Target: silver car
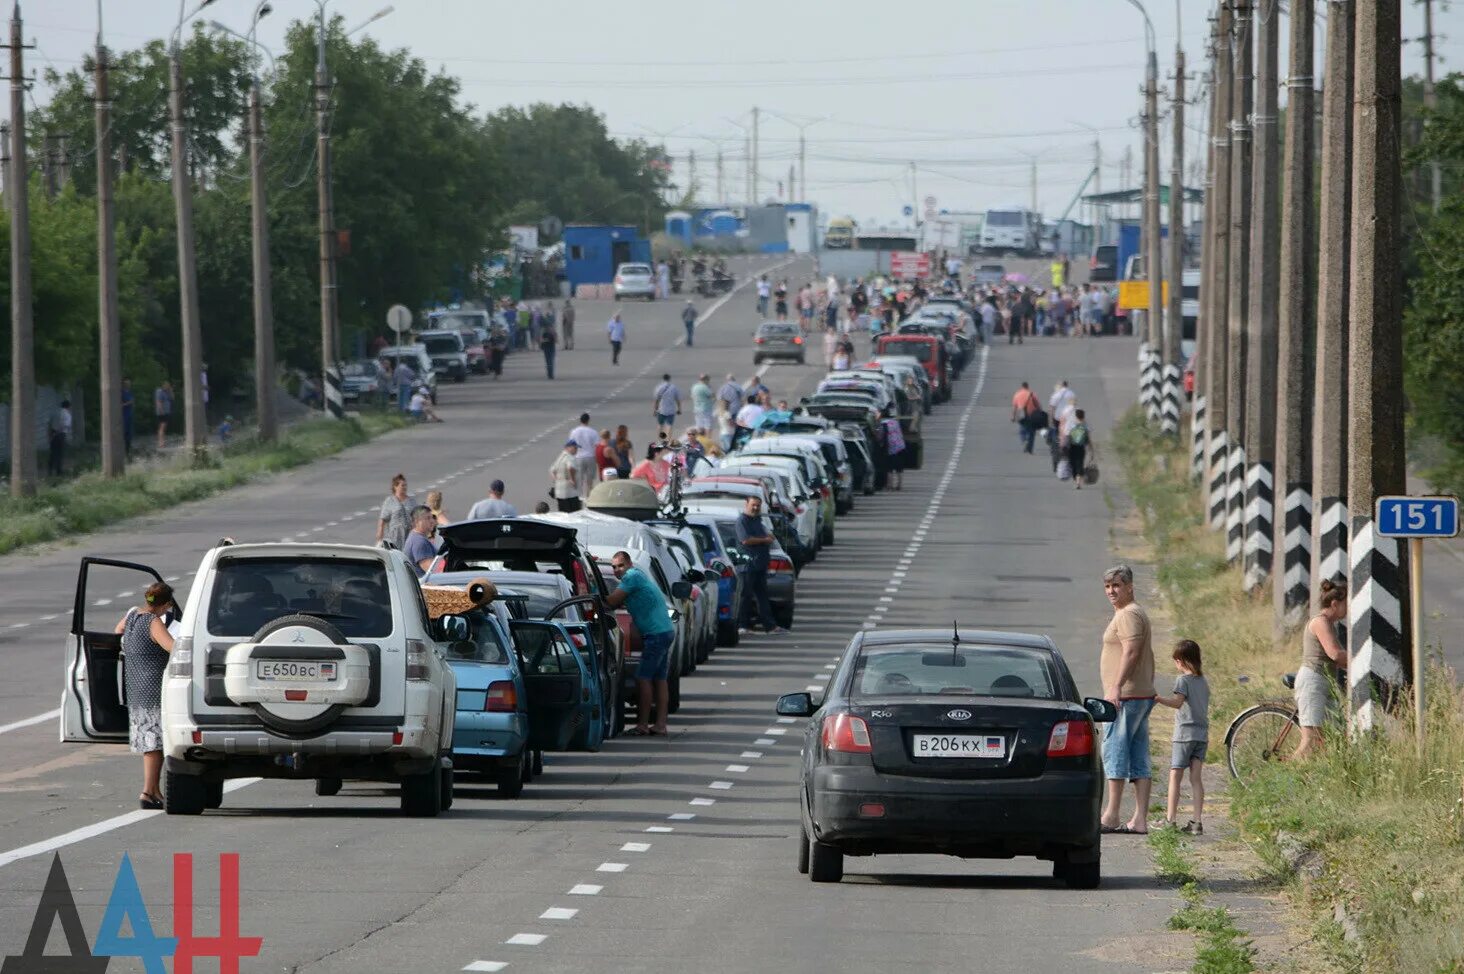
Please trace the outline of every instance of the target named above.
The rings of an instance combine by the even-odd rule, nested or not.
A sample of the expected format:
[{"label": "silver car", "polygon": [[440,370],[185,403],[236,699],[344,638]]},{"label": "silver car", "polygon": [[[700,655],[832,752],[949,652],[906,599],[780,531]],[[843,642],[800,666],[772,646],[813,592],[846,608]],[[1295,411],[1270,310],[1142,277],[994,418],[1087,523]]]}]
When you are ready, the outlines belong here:
[{"label": "silver car", "polygon": [[617,301],[624,297],[643,297],[648,300],[654,300],[656,295],[655,272],[651,265],[644,263],[623,263],[618,266],[614,280],[614,296]]},{"label": "silver car", "polygon": [[792,360],[800,364],[805,363],[806,342],[798,327],[792,322],[763,322],[755,332],[753,361],[755,365],[770,359]]}]

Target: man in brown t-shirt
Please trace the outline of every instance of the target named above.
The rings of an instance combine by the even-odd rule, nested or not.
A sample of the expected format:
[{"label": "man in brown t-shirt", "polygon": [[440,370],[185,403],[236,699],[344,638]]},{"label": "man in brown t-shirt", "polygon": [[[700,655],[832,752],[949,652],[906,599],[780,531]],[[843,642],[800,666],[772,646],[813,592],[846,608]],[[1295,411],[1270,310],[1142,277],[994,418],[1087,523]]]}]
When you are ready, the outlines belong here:
[{"label": "man in brown t-shirt", "polygon": [[[1134,601],[1133,571],[1128,565],[1117,565],[1104,573],[1104,589],[1115,612],[1103,635],[1100,670],[1105,696],[1118,710],[1118,719],[1107,727],[1103,744],[1103,761],[1107,783],[1106,799],[1101,818],[1102,832],[1147,833],[1147,811],[1151,789],[1148,719],[1155,700],[1152,628],[1146,613]],[[1134,813],[1126,823],[1119,824],[1124,781],[1133,781],[1136,801]]]}]

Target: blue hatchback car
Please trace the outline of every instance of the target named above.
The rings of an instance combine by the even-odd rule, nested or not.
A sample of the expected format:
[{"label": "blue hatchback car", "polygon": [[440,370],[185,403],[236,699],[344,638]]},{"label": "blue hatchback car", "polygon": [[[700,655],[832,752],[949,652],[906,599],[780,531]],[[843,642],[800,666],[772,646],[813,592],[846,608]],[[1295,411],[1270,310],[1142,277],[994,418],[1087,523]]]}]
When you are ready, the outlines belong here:
[{"label": "blue hatchback car", "polygon": [[728,550],[721,533],[716,527],[716,516],[699,513],[689,513],[684,516],[687,526],[695,532],[707,556],[706,568],[716,570],[718,585],[718,611],[717,642],[723,646],[736,646],[739,641],[741,598],[745,568],[737,568],[737,557]]}]

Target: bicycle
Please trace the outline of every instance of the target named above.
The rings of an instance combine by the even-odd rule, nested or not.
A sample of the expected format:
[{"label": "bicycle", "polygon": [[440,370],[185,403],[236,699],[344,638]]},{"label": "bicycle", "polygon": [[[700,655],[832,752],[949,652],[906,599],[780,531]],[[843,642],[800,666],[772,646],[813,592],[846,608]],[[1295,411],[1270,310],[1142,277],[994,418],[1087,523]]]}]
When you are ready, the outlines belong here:
[{"label": "bicycle", "polygon": [[[1258,766],[1273,761],[1284,761],[1296,745],[1288,743],[1294,729],[1299,734],[1300,726],[1297,708],[1289,701],[1267,701],[1246,709],[1234,718],[1226,732],[1225,741],[1227,762],[1232,778],[1239,781],[1250,780]],[[1282,679],[1287,689],[1294,689],[1295,674],[1288,673]]]}]

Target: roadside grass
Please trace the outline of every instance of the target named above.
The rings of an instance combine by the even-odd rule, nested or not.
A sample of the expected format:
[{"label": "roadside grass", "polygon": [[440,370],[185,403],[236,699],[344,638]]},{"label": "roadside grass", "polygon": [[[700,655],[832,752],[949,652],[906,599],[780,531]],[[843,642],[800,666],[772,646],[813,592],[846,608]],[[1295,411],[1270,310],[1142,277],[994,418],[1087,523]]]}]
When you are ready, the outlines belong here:
[{"label": "roadside grass", "polygon": [[[1453,673],[1435,659],[1429,671],[1425,750],[1418,754],[1412,736],[1412,713],[1402,711],[1377,733],[1344,741],[1340,726],[1322,755],[1303,764],[1273,764],[1244,786],[1230,785],[1231,816],[1262,860],[1268,877],[1280,881],[1313,924],[1313,942],[1338,972],[1464,973],[1464,699]],[[1203,492],[1189,480],[1188,449],[1151,431],[1135,410],[1121,423],[1114,440],[1158,563],[1158,576],[1180,635],[1196,639],[1202,645],[1212,695],[1211,728],[1216,742],[1235,713],[1262,698],[1290,698],[1278,680],[1299,661],[1299,636],[1275,634],[1270,594],[1254,600],[1241,591],[1239,570],[1226,565],[1222,533],[1207,528]],[[1294,847],[1295,842],[1318,857],[1319,869],[1298,875]],[[1227,963],[1241,945],[1214,943],[1214,963]],[[1186,921],[1209,923],[1196,911]]]},{"label": "roadside grass", "polygon": [[1191,969],[1196,974],[1248,974],[1255,970],[1256,951],[1226,907],[1206,907],[1207,895],[1187,840],[1175,829],[1150,830],[1148,840],[1158,875],[1163,880],[1180,883],[1180,895],[1186,904],[1171,917],[1168,923],[1171,930],[1193,932],[1198,940],[1195,962]]},{"label": "roadside grass", "polygon": [[243,438],[223,448],[213,448],[197,456],[181,455],[166,465],[152,467],[109,480],[94,472],[42,489],[30,498],[0,497],[0,555],[37,543],[66,539],[140,515],[160,512],[185,502],[201,499],[274,473],[297,467],[365,442],[385,432],[408,425],[409,421],[392,413],[366,413],[343,421],[324,419],[306,421],[284,430],[273,445]]}]

